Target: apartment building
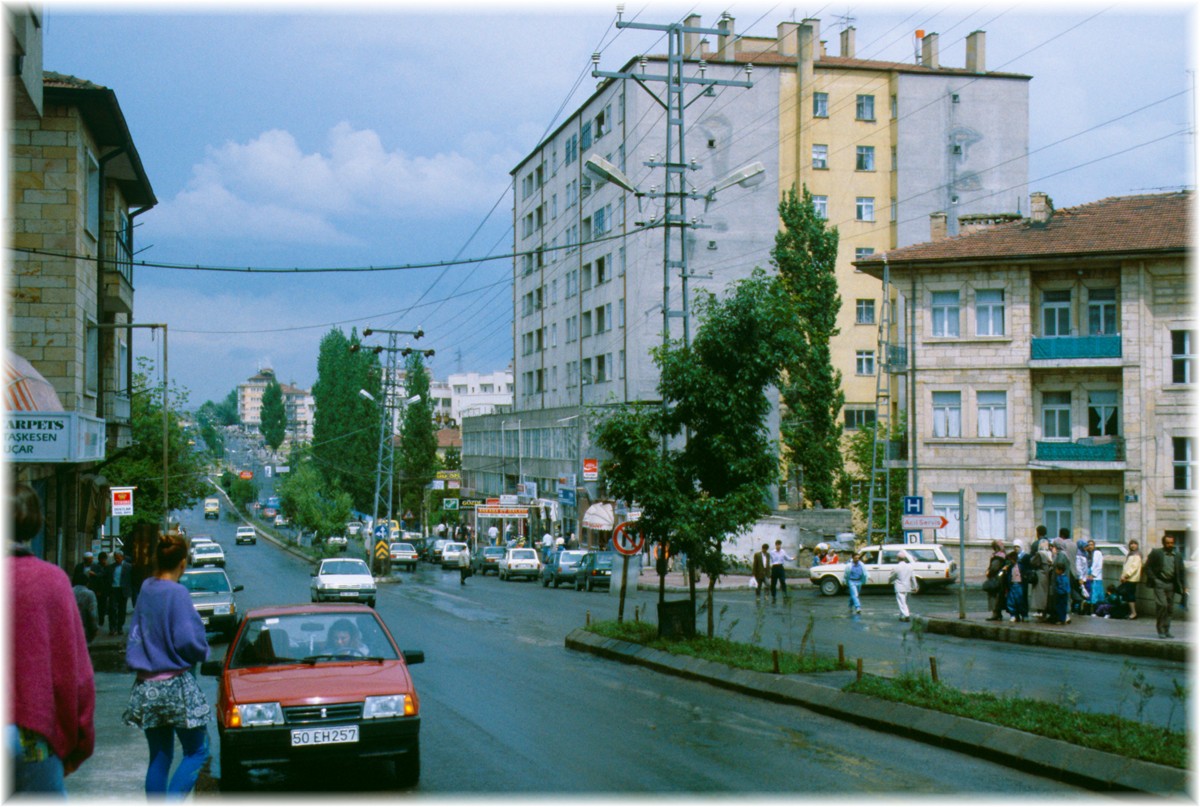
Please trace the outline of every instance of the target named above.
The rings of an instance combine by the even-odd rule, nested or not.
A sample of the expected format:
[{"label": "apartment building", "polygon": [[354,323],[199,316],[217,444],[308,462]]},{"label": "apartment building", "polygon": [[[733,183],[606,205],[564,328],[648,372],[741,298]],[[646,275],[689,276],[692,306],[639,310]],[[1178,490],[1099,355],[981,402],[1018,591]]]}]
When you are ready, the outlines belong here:
[{"label": "apartment building", "polygon": [[[1191,525],[1197,499],[1195,277],[1189,262],[1192,192],[1111,198],[1057,212],[1044,193],[1031,196],[1030,217],[954,237],[944,237],[942,216],[934,219],[935,240],[886,253],[890,281],[909,291],[916,307],[907,347],[914,360],[906,375],[917,400],[909,419],[911,470],[929,512],[947,517],[949,525],[933,538],[958,543],[961,529],[968,551],[968,571],[983,569],[989,541],[1029,538],[1040,523],[1053,535],[1065,527],[1074,539],[1157,544],[1169,533],[1192,555]],[[884,259],[879,255],[860,260],[856,266],[876,279],[883,277]]]},{"label": "apartment building", "polygon": [[98,541],[108,505],[107,483],[98,467],[112,452],[131,444],[130,381],[132,374],[128,329],[111,327],[134,322],[133,220],[157,202],[114,90],[85,80],[42,70],[41,13],[33,8],[5,7],[9,35],[8,186],[12,254],[7,286],[8,334],[5,459],[17,480],[29,483],[40,494],[45,514],[45,531],[32,543],[35,554],[68,568]]},{"label": "apartment building", "polygon": [[286,435],[288,440],[301,441],[312,441],[315,412],[315,401],[310,390],[305,390],[290,384],[278,382],[275,371],[270,367],[260,369],[256,374],[237,386],[238,414],[241,425],[256,431],[261,424],[262,398],[267,386],[273,382],[279,383],[287,421]]}]

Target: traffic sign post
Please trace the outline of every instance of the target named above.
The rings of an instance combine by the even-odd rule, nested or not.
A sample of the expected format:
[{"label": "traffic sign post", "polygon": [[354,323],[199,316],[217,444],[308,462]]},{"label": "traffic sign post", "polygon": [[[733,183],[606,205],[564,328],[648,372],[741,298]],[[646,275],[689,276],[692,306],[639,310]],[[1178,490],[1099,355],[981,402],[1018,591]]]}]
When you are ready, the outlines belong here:
[{"label": "traffic sign post", "polygon": [[626,521],[619,524],[613,530],[612,542],[615,550],[623,556],[621,584],[620,588],[618,612],[618,623],[623,622],[623,616],[630,557],[641,552],[644,545],[644,535],[638,530],[635,522]]},{"label": "traffic sign post", "polygon": [[923,496],[905,496],[903,502],[903,515],[923,515]]},{"label": "traffic sign post", "polygon": [[904,533],[904,542],[907,544],[916,544],[922,542],[922,530],[906,530]]}]

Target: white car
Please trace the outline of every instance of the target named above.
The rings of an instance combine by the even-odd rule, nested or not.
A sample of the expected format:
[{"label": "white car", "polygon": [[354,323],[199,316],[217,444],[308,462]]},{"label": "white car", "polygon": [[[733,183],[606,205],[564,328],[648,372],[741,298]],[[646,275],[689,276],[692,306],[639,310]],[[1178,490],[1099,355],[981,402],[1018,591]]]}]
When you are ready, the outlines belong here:
[{"label": "white car", "polygon": [[237,527],[235,537],[235,543],[238,545],[245,543],[256,544],[257,535],[254,527],[247,525],[242,525]]},{"label": "white car", "polygon": [[[867,576],[867,586],[889,586],[889,579],[898,562],[898,553],[903,550],[908,554],[914,573],[914,593],[937,586],[947,586],[955,582],[957,564],[946,556],[943,546],[938,544],[884,544],[864,547],[862,560]],[[844,562],[813,566],[810,570],[810,582],[820,588],[821,593],[827,596],[834,596],[845,588],[844,576],[846,566],[851,561],[848,557]]]},{"label": "white car", "polygon": [[537,551],[531,548],[508,548],[498,563],[498,575],[501,580],[506,580],[522,576],[532,579],[537,579],[541,572],[541,565]]},{"label": "white car", "polygon": [[348,544],[348,538],[344,535],[331,535],[325,539],[325,542],[328,546],[335,547],[341,551],[346,551]]},{"label": "white car", "polygon": [[275,527],[282,527],[286,526],[290,523],[288,519],[281,514],[277,514],[273,522]]},{"label": "white car", "polygon": [[390,560],[394,565],[401,566],[407,566],[410,571],[415,571],[419,557],[417,552],[412,544],[404,542],[396,542],[390,544],[389,549]]},{"label": "white car", "polygon": [[448,542],[442,547],[441,560],[442,569],[459,567],[460,559],[464,554],[469,556],[470,551],[468,545],[464,543],[454,542]]},{"label": "white car", "polygon": [[359,535],[362,530],[363,526],[362,522],[356,521],[346,522],[345,529],[345,535],[353,537]]},{"label": "white car", "polygon": [[194,567],[198,567],[206,565],[213,565],[224,567],[226,561],[224,552],[221,546],[215,543],[201,543],[190,546],[190,559],[189,564]]},{"label": "white car", "polygon": [[348,558],[331,558],[323,560],[311,580],[310,591],[312,602],[334,601],[344,602],[351,601],[363,602],[371,607],[375,607],[376,595],[376,584],[369,568],[363,560]]},{"label": "white car", "polygon": [[199,544],[212,544],[216,543],[210,535],[204,534],[192,536],[189,540],[190,546],[195,546]]}]

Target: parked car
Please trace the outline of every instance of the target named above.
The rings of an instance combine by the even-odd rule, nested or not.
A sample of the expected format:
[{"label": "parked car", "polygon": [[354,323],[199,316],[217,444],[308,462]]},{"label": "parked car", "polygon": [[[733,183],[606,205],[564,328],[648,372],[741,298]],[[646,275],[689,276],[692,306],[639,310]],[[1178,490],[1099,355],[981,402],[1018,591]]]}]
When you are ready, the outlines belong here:
[{"label": "parked car", "polygon": [[255,528],[249,525],[241,525],[236,528],[235,543],[238,545],[245,543],[256,544],[257,534]]},{"label": "parked car", "polygon": [[425,661],[422,650],[401,650],[377,613],[358,604],[263,607],[247,612],[224,660],[203,662],[200,673],[217,677],[216,707],[222,790],[234,790],[244,786],[250,768],[294,765],[336,770],[346,762],[365,760],[392,761],[396,783],[406,787],[417,784],[420,776],[420,701],[408,667]]},{"label": "parked car", "polygon": [[590,591],[598,587],[610,588],[611,582],[612,568],[615,556],[614,552],[587,552],[581,560],[578,566],[575,579],[575,589]]},{"label": "parked car", "polygon": [[537,579],[541,571],[541,564],[538,558],[537,551],[531,548],[508,548],[498,564],[498,576],[500,580],[507,580],[517,577],[526,577],[530,579]]},{"label": "parked car", "polygon": [[447,541],[442,548],[441,557],[441,564],[444,569],[457,567],[460,563],[460,557],[465,554],[469,556],[470,551],[467,544],[457,542]]},{"label": "parked car", "polygon": [[472,560],[472,567],[475,573],[481,575],[485,575],[489,572],[498,572],[500,559],[504,557],[506,551],[504,547],[488,546],[484,547],[480,547],[476,552]]},{"label": "parked car", "polygon": [[[862,549],[862,561],[867,574],[866,586],[885,586],[890,584],[889,579],[898,562],[898,553],[903,550],[909,555],[914,574],[914,593],[929,589],[948,586],[956,580],[957,563],[948,558],[941,544],[884,544],[869,546]],[[846,558],[844,562],[814,566],[810,570],[810,582],[818,587],[825,596],[834,596],[844,589],[844,570],[850,559]]]},{"label": "parked car", "polygon": [[411,571],[415,571],[418,560],[418,554],[415,548],[411,544],[402,542],[399,542],[390,544],[389,551],[390,559],[393,564],[407,567]]},{"label": "parked car", "polygon": [[208,565],[225,566],[226,560],[224,552],[221,546],[215,543],[202,543],[191,545],[189,566],[198,567]]},{"label": "parked car", "polygon": [[329,546],[337,549],[342,552],[346,551],[348,544],[348,540],[345,535],[330,535],[325,539],[325,543]]},{"label": "parked car", "polygon": [[567,582],[574,584],[580,563],[586,554],[586,550],[560,550],[551,554],[550,558],[543,566],[541,577],[543,586],[547,587],[552,584],[556,588],[562,583]]},{"label": "parked car", "polygon": [[232,586],[225,571],[219,568],[193,568],[185,570],[179,581],[190,593],[192,601],[204,624],[209,630],[222,633],[228,641],[232,638],[238,623],[239,616],[234,593],[244,590],[242,585]]},{"label": "parked car", "polygon": [[363,560],[350,558],[329,558],[321,561],[316,573],[312,576],[310,586],[311,601],[315,603],[326,601],[354,601],[365,602],[369,607],[374,607],[376,599],[376,584],[369,568]]},{"label": "parked car", "polygon": [[442,559],[442,551],[444,547],[450,540],[442,538],[434,540],[430,547],[428,558],[429,561],[435,563],[441,563]]},{"label": "parked car", "polygon": [[359,535],[362,530],[363,526],[362,522],[358,521],[352,521],[345,524],[345,533],[347,536],[354,537]]}]

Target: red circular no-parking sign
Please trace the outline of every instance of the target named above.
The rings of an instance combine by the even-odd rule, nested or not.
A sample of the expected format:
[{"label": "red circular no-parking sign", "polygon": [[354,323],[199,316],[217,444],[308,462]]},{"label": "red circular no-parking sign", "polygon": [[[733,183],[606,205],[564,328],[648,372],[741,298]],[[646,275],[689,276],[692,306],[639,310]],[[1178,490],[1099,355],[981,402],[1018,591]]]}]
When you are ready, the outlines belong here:
[{"label": "red circular no-parking sign", "polygon": [[613,545],[617,552],[627,556],[635,555],[642,551],[644,544],[644,536],[639,532],[635,532],[636,522],[628,521],[618,524],[613,530]]}]

